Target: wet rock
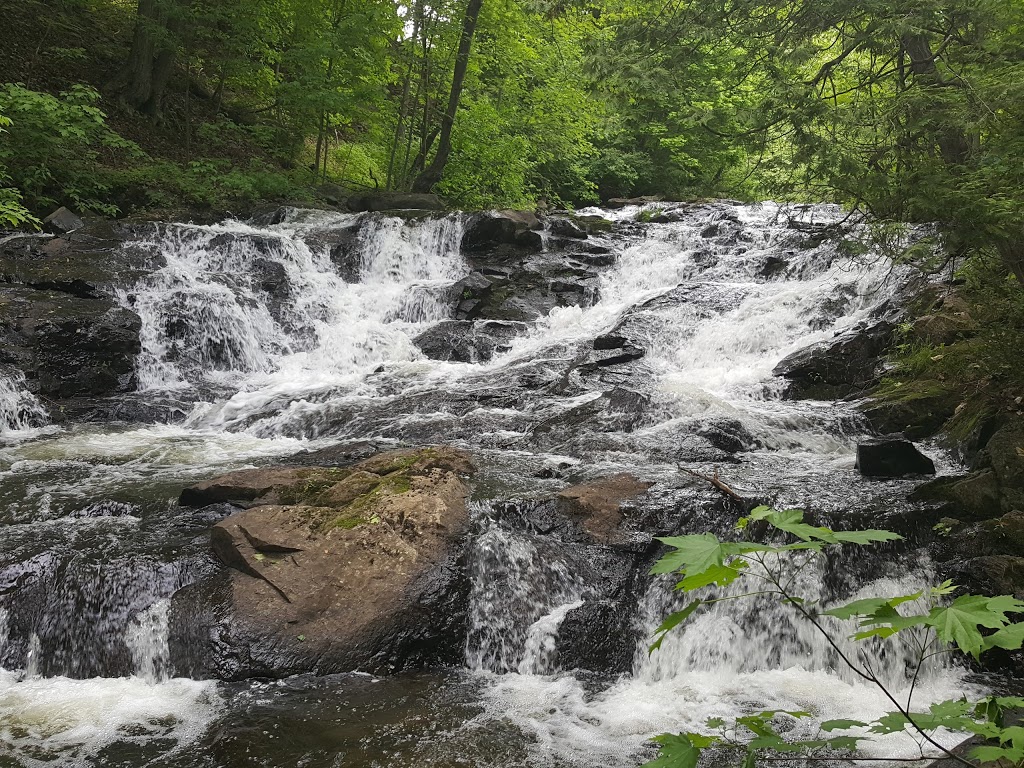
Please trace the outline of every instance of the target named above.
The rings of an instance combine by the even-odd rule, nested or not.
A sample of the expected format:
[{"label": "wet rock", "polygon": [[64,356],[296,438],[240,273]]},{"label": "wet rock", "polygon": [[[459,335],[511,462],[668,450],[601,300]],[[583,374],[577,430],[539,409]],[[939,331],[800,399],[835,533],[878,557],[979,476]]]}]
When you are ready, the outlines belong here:
[{"label": "wet rock", "polygon": [[935,467],[933,461],[922,453],[908,440],[893,438],[878,438],[859,443],[857,447],[856,469],[863,475],[869,477],[895,478],[915,474],[935,474]]},{"label": "wet rock", "polygon": [[577,518],[588,533],[598,542],[608,543],[623,540],[619,528],[623,520],[623,502],[632,501],[647,491],[654,483],[641,481],[631,474],[624,473],[568,488],[557,494],[560,512],[572,518]]},{"label": "wet rock", "polygon": [[375,212],[397,210],[415,210],[440,211],[445,209],[445,203],[435,194],[423,193],[375,192],[374,193],[353,197],[348,200],[349,207],[355,211],[368,211]]},{"label": "wet rock", "polygon": [[588,402],[575,406],[540,423],[532,430],[533,437],[541,445],[551,447],[564,447],[573,441],[577,435],[584,435],[588,432],[631,432],[637,429],[643,422],[650,404],[650,396],[624,387],[614,387]]},{"label": "wet rock", "polygon": [[211,535],[212,550],[228,570],[207,583],[178,593],[172,606],[173,653],[178,670],[230,679],[285,676],[302,672],[324,674],[353,670],[386,670],[428,663],[449,663],[461,658],[465,635],[466,581],[459,560],[467,523],[465,474],[474,470],[469,457],[449,448],[393,451],[365,460],[345,471],[334,468],[283,469],[260,479],[239,472],[207,484],[206,498],[215,487],[232,496],[260,494],[248,503],[256,504],[216,524]]},{"label": "wet rock", "polygon": [[757,447],[759,443],[742,423],[734,419],[721,419],[703,423],[696,429],[696,434],[708,442],[715,448],[731,453],[737,453]]},{"label": "wet rock", "polygon": [[330,205],[339,206],[345,205],[352,194],[352,191],[337,184],[327,182],[318,186],[315,191],[318,196]]},{"label": "wet rock", "polygon": [[152,225],[102,221],[96,221],[60,237],[41,235],[17,236],[0,241],[0,282],[45,291],[63,292],[82,298],[113,297],[118,289],[130,284],[153,269],[163,265],[163,257],[131,242],[149,230]]},{"label": "wet rock", "polygon": [[342,279],[349,283],[356,283],[360,281],[362,244],[361,235],[366,219],[361,218],[343,227],[335,227],[321,237],[330,253],[330,257]]},{"label": "wet rock", "polygon": [[985,448],[985,454],[999,483],[1001,491],[1000,501],[1002,510],[1024,509],[1024,419],[1016,418],[1008,421],[993,434]]},{"label": "wet rock", "polygon": [[525,331],[527,327],[525,323],[497,321],[442,321],[417,337],[412,341],[429,359],[468,363],[487,362],[496,354],[508,351],[511,347],[511,340]]},{"label": "wet rock", "polygon": [[588,236],[587,232],[571,219],[559,217],[552,217],[547,220],[548,231],[555,237],[585,240]]},{"label": "wet rock", "polygon": [[526,211],[501,210],[487,212],[475,215],[466,226],[462,242],[462,249],[468,251],[479,251],[491,249],[501,245],[518,246],[527,250],[540,250],[543,241],[529,233],[541,229],[542,225],[536,214]]},{"label": "wet rock", "polygon": [[970,593],[990,596],[1011,595],[1024,600],[1024,557],[1013,555],[993,555],[967,559],[948,566],[946,574]]},{"label": "wet rock", "polygon": [[915,381],[899,387],[893,387],[874,393],[871,400],[859,408],[874,430],[881,433],[900,433],[912,440],[918,440],[935,435],[953,415],[961,400],[960,393],[948,382],[928,381]]},{"label": "wet rock", "polygon": [[473,465],[464,454],[447,448],[429,448],[414,452],[405,450],[384,452],[365,459],[354,468],[292,466],[259,468],[235,471],[185,488],[179,496],[179,505],[197,507],[224,502],[246,507],[265,505],[286,505],[299,504],[315,506],[325,501],[329,492],[339,493],[341,489],[330,490],[337,485],[347,488],[360,481],[359,470],[382,476],[401,471],[407,475],[422,475],[436,469],[468,475],[474,472]]},{"label": "wet rock", "polygon": [[622,348],[629,344],[629,340],[625,337],[621,335],[613,333],[609,333],[596,337],[593,343],[594,350],[612,350]]},{"label": "wet rock", "polygon": [[592,234],[612,231],[614,226],[614,222],[599,215],[579,215],[575,217],[575,222],[584,230],[589,234]]},{"label": "wet rock", "polygon": [[1001,496],[1000,487],[996,474],[991,470],[984,470],[961,477],[942,478],[920,485],[911,493],[909,498],[914,501],[938,501],[948,505],[941,510],[943,514],[963,520],[982,520],[997,516],[1001,508]]},{"label": "wet rock", "polygon": [[880,360],[891,342],[894,326],[886,321],[877,321],[842,334],[834,339],[798,351],[781,360],[773,370],[773,375],[788,379],[788,396],[800,398],[829,399],[844,397],[865,389],[876,381]]},{"label": "wet rock", "polygon": [[998,517],[967,525],[946,517],[947,533],[939,538],[934,547],[935,560],[941,562],[995,555],[1024,555],[1024,512],[1014,511]]},{"label": "wet rock", "polygon": [[64,293],[26,289],[0,289],[0,362],[12,363],[22,370],[32,391],[50,398],[65,398],[86,395],[99,396],[134,390],[134,361],[141,348],[139,337],[142,322],[135,313],[119,307],[110,299],[83,299]]},{"label": "wet rock", "polygon": [[277,261],[261,258],[254,260],[251,273],[256,287],[260,290],[269,294],[278,299],[284,298],[289,292],[289,285],[287,272],[283,264]]},{"label": "wet rock", "polygon": [[769,256],[765,261],[758,273],[760,277],[768,279],[785,273],[789,266],[789,261],[783,258],[776,256]]},{"label": "wet rock", "polygon": [[560,667],[565,670],[580,669],[611,674],[631,672],[637,639],[637,633],[630,614],[617,602],[604,600],[587,602],[567,614],[559,628],[557,640]]},{"label": "wet rock", "polygon": [[635,361],[644,357],[646,353],[644,349],[630,344],[626,344],[620,347],[595,352],[588,363],[584,364],[581,368],[600,368],[621,365]]},{"label": "wet rock", "polygon": [[294,214],[297,209],[291,206],[277,206],[258,213],[253,216],[251,220],[252,224],[265,227],[279,225],[287,221]]},{"label": "wet rock", "polygon": [[65,207],[60,207],[42,220],[42,226],[45,231],[54,234],[66,234],[79,229],[85,226],[85,222],[80,218]]},{"label": "wet rock", "polygon": [[357,441],[348,441],[312,451],[305,451],[291,457],[290,461],[300,464],[312,466],[345,467],[372,456],[380,452],[380,445],[371,441],[359,440]]},{"label": "wet rock", "polygon": [[650,203],[659,202],[663,199],[661,196],[641,196],[632,198],[612,198],[604,202],[605,207],[613,209],[619,209],[634,205],[642,205]]}]

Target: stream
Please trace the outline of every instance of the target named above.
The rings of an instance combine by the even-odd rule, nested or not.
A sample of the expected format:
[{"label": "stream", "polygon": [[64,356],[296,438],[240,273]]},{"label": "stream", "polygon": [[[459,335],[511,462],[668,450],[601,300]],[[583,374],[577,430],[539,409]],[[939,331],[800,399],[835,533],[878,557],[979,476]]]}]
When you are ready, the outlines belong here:
[{"label": "stream", "polygon": [[[807,710],[820,719],[871,719],[890,709],[883,695],[844,670],[825,641],[778,604],[762,601],[723,602],[674,632],[654,655],[646,651],[654,628],[676,604],[665,579],[642,579],[628,618],[636,636],[622,672],[562,669],[559,632],[567,614],[597,599],[566,546],[521,523],[535,501],[576,483],[627,471],[651,483],[650,504],[680,515],[688,532],[727,531],[716,492],[677,468],[719,473],[734,488],[782,507],[806,507],[838,525],[905,526],[913,481],[864,479],[854,470],[855,443],[869,432],[852,403],[788,400],[772,368],[788,354],[892,311],[912,275],[880,254],[844,247],[854,228],[835,207],[720,202],[676,207],[649,223],[662,208],[582,211],[615,223],[586,241],[614,259],[581,278],[576,305],[545,306],[480,363],[426,358],[413,339],[453,316],[448,292],[474,269],[461,247],[467,215],[413,218],[291,210],[276,223],[229,221],[210,226],[162,224],[136,245],[152,256],[152,270],[118,295],[143,321],[132,406],[149,417],[136,422],[56,424],[20,380],[0,378],[0,766],[283,766],[385,768],[410,765],[597,768],[639,765],[653,756],[649,738],[764,709]],[[464,666],[451,668],[232,682],[177,678],[168,644],[168,605],[175,592],[220,567],[209,552],[208,530],[222,515],[177,506],[181,488],[234,469],[282,463],[303,451],[368,441],[373,449],[440,443],[468,449],[477,463],[467,567],[471,589]],[[927,556],[906,549],[827,563],[800,574],[802,593],[825,600],[913,591],[934,580]],[[851,648],[897,691],[906,692],[910,650],[894,642]],[[965,692],[965,670],[934,663],[916,684],[918,705]],[[613,332],[645,352],[621,364],[593,363],[594,339]],[[908,734],[865,745],[867,756],[914,757],[919,746]],[[332,257],[333,234],[359,224],[347,274]],[[924,446],[943,474],[958,468],[942,450]],[[544,232],[548,253],[568,246]]]}]

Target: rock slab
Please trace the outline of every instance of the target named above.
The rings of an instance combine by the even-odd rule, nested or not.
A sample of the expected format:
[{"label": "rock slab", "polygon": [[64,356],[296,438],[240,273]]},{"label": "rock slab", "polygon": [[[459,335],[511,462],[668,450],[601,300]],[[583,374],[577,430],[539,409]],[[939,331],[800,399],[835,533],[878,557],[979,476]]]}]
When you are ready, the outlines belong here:
[{"label": "rock slab", "polygon": [[209,581],[178,591],[172,605],[172,655],[179,673],[230,679],[285,676],[302,672],[327,673],[453,662],[462,654],[467,589],[457,565],[468,520],[466,476],[475,470],[468,455],[445,447],[385,452],[348,467],[298,467],[239,471],[185,490],[182,500],[191,505],[227,500],[249,506],[217,524],[211,532],[211,551],[226,568]]}]

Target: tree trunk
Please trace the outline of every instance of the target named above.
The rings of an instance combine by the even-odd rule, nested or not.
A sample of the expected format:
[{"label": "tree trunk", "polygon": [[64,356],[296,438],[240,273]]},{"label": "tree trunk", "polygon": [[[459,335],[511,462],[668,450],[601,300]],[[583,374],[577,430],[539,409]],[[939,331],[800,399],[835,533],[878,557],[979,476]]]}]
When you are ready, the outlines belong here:
[{"label": "tree trunk", "polygon": [[430,164],[417,178],[413,185],[413,192],[429,192],[441,178],[451,150],[451,134],[456,114],[460,101],[471,48],[478,17],[482,6],[482,0],[469,0],[465,13],[458,50],[456,58],[448,107],[442,118],[437,152]]},{"label": "tree trunk", "polygon": [[124,100],[135,109],[156,119],[160,117],[163,96],[173,70],[176,54],[175,32],[182,26],[180,17],[171,6],[171,0],[139,0],[132,47],[122,76]]},{"label": "tree trunk", "polygon": [[[944,79],[939,71],[934,54],[927,36],[920,34],[905,34],[901,39],[902,48],[909,57],[911,72],[922,79],[924,84],[936,87],[955,87],[954,83]],[[936,139],[943,161],[949,165],[962,165],[968,160],[972,144],[971,139],[963,131],[953,127],[949,127],[939,133]]]}]

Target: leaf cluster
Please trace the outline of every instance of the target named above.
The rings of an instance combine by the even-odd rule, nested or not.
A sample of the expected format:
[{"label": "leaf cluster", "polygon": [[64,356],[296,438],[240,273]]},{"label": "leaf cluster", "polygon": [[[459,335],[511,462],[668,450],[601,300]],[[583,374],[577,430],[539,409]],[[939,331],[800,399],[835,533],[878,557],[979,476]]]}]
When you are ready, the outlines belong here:
[{"label": "leaf cluster", "polygon": [[[695,768],[702,750],[715,746],[740,752],[744,768],[752,768],[758,756],[766,752],[832,753],[855,751],[859,742],[874,735],[913,731],[934,747],[946,752],[929,734],[940,728],[971,733],[988,739],[990,743],[974,750],[971,757],[980,762],[1010,761],[1016,765],[1024,764],[1024,728],[1005,724],[1008,711],[1024,707],[1024,699],[1013,697],[991,697],[971,702],[965,698],[934,703],[925,711],[911,711],[911,699],[903,707],[868,667],[862,667],[842,653],[820,615],[857,623],[852,639],[887,638],[907,630],[924,634],[917,670],[928,658],[957,649],[976,658],[992,648],[1017,650],[1024,646],[1024,622],[1014,622],[1010,616],[1024,613],[1024,603],[1010,596],[960,595],[949,601],[958,588],[949,581],[925,591],[892,597],[872,597],[820,611],[811,602],[792,592],[792,580],[785,579],[781,561],[794,555],[815,558],[828,548],[898,541],[902,537],[885,530],[838,531],[806,522],[802,511],[759,507],[737,523],[742,532],[755,523],[765,524],[777,543],[754,541],[725,541],[710,533],[662,538],[669,550],[652,569],[653,574],[677,574],[676,591],[690,592],[711,586],[727,586],[745,574],[759,580],[760,590],[740,595],[696,599],[670,615],[657,627],[650,652],[658,651],[668,633],[683,624],[702,607],[723,601],[771,595],[794,609],[827,638],[843,660],[859,676],[880,687],[897,709],[874,721],[828,720],[820,724],[817,738],[790,741],[778,732],[771,720],[780,716],[800,719],[809,718],[811,713],[770,711],[739,717],[730,725],[715,717],[706,723],[711,734],[690,733],[658,736],[659,757],[647,765],[659,768]],[[909,612],[926,598],[935,604],[924,611]],[[824,734],[854,729],[860,733],[833,736]]]}]

